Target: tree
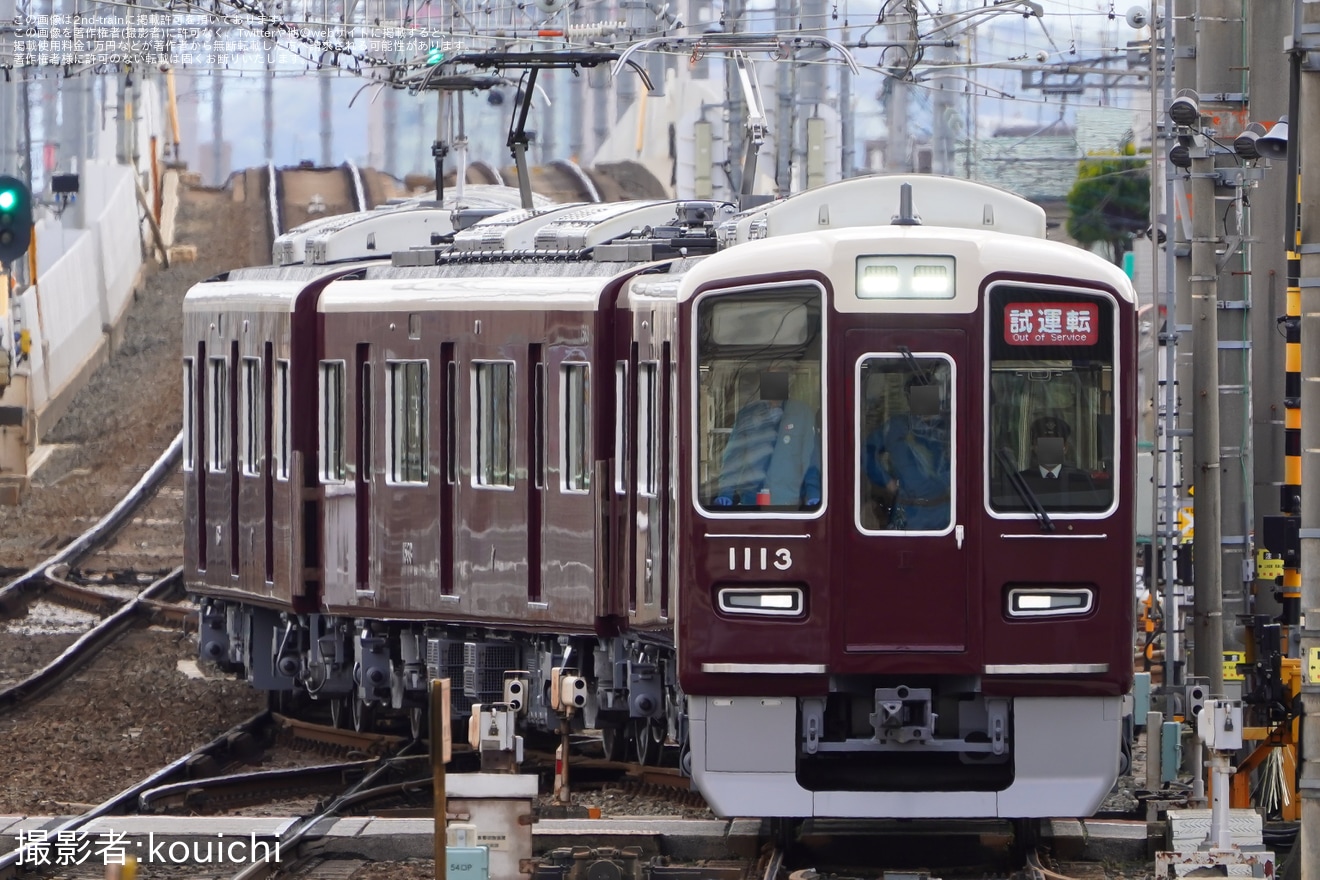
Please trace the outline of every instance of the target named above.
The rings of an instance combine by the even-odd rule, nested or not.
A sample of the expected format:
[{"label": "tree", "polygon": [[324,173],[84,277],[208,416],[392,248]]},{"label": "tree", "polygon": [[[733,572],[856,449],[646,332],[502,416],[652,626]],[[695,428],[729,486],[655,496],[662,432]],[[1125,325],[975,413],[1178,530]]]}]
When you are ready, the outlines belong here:
[{"label": "tree", "polygon": [[1066,229],[1071,237],[1084,246],[1104,245],[1110,260],[1121,265],[1123,255],[1132,248],[1133,236],[1150,228],[1149,172],[1147,160],[1136,156],[1113,154],[1091,154],[1079,162],[1077,179],[1067,197],[1069,212]]}]

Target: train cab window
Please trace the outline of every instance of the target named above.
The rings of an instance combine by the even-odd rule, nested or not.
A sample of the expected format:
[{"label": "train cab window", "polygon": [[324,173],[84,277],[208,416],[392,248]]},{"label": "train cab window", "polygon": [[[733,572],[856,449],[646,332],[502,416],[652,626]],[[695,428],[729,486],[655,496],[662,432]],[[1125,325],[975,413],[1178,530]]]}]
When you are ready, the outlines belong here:
[{"label": "train cab window", "polygon": [[208,471],[217,473],[227,470],[229,425],[230,424],[228,362],[223,358],[210,358],[208,363],[210,403],[207,424]]},{"label": "train cab window", "polygon": [[240,392],[240,424],[239,428],[240,446],[239,455],[241,472],[248,476],[259,476],[262,462],[262,444],[264,429],[264,411],[261,370],[261,361],[257,358],[245,357],[242,361],[242,370]]},{"label": "train cab window", "polygon": [[388,481],[394,484],[425,484],[428,479],[427,405],[428,365],[425,361],[392,362],[387,365],[387,374],[389,402],[387,419]]},{"label": "train cab window", "polygon": [[272,394],[273,398],[271,453],[273,474],[277,480],[287,480],[289,476],[289,361],[280,359],[276,364]]},{"label": "train cab window", "polygon": [[185,471],[193,471],[195,458],[194,459],[196,425],[195,398],[196,390],[194,374],[195,364],[193,358],[185,358],[183,362],[183,406],[182,410],[183,424],[182,467]]},{"label": "train cab window", "polygon": [[561,423],[564,431],[560,442],[561,456],[562,492],[580,493],[589,491],[591,473],[589,447],[589,427],[588,420],[590,398],[589,365],[584,363],[564,363],[561,368]]},{"label": "train cab window", "polygon": [[953,488],[956,480],[953,438],[956,426],[953,402],[954,363],[947,355],[915,353],[904,350],[864,355],[858,362],[858,435],[861,452],[856,514],[859,527],[864,533],[946,533],[953,521]]},{"label": "train cab window", "polygon": [[321,450],[320,479],[325,483],[344,482],[346,475],[344,452],[345,433],[344,418],[345,362],[341,361],[327,361],[320,364],[320,446]]},{"label": "train cab window", "polygon": [[709,513],[790,515],[815,513],[823,503],[821,414],[823,383],[822,290],[814,285],[798,284],[705,295],[696,306],[697,336],[695,406],[696,443],[695,492],[698,504]]},{"label": "train cab window", "polygon": [[989,375],[989,414],[987,488],[990,509],[996,513],[1039,517],[1043,514],[1104,514],[1115,502],[1115,435],[1116,431],[1114,301],[1103,295],[1001,284],[990,291],[988,331]]},{"label": "train cab window", "polygon": [[513,405],[514,398],[513,375],[513,362],[475,362],[473,369],[474,442],[474,477],[476,486],[511,487],[513,474],[512,461]]}]

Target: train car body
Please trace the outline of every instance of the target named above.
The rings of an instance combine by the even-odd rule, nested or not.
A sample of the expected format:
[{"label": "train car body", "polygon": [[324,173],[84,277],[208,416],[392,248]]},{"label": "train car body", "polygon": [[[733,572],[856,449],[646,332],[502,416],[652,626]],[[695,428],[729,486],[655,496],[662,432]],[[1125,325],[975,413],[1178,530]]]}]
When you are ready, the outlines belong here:
[{"label": "train car body", "polygon": [[[212,526],[190,521],[189,572],[213,621],[227,621],[213,643],[271,689],[301,688],[363,724],[377,706],[408,712],[420,723],[429,678],[452,678],[456,720],[479,704],[509,706],[527,729],[600,728],[614,756],[629,742],[644,762],[675,745],[713,808],[722,815],[889,817],[1090,815],[1114,781],[1122,744],[1121,698],[1131,685],[1135,324],[1132,288],[1120,270],[1079,249],[1044,240],[1044,212],[1013,195],[965,181],[914,176],[844,181],[738,216],[717,203],[638,202],[510,213],[483,220],[445,242],[307,286],[292,324],[301,392],[303,504],[288,507],[307,548],[285,599],[254,578],[241,595],[212,580],[211,558],[230,560],[217,577],[261,568],[259,542],[200,549]],[[219,474],[188,502],[222,520],[233,475]],[[195,412],[220,408],[222,381],[202,381],[194,366],[187,385]],[[228,341],[231,363],[251,356]]]},{"label": "train car body", "polygon": [[[716,811],[729,815],[888,817],[1090,815],[1113,785],[1121,741],[1121,698],[1131,685],[1135,322],[1132,290],[1123,272],[1086,252],[1030,236],[902,223],[883,227],[791,235],[730,247],[685,274],[679,287],[681,436],[694,452],[680,460],[680,538],[679,677],[688,702],[695,780]],[[768,369],[789,374],[803,413],[819,418],[823,491],[813,507],[795,496],[720,506],[718,474],[737,412],[754,394],[748,378]],[[982,217],[976,192],[946,180],[913,183],[916,205],[958,205]],[[1061,480],[1037,481],[1032,432],[1052,434]],[[904,397],[913,380],[936,393],[929,410]],[[877,485],[872,460],[898,484]]]}]

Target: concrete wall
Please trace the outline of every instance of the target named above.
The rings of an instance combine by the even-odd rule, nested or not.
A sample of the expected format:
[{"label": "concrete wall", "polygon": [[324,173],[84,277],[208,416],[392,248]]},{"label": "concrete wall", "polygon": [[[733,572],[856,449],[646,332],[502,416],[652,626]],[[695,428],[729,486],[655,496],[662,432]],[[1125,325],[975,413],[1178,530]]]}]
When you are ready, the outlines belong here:
[{"label": "concrete wall", "polygon": [[[37,261],[37,284],[18,295],[12,318],[15,330],[30,334],[30,354],[14,371],[26,381],[11,386],[0,401],[26,409],[26,445],[30,449],[36,446],[42,428],[57,421],[87,376],[106,359],[111,347],[111,336],[126,314],[142,264],[142,237],[132,168],[98,160],[86,163],[80,193],[87,229],[66,229],[58,218],[48,217],[36,223]],[[8,400],[21,389],[26,389],[26,401]]]}]

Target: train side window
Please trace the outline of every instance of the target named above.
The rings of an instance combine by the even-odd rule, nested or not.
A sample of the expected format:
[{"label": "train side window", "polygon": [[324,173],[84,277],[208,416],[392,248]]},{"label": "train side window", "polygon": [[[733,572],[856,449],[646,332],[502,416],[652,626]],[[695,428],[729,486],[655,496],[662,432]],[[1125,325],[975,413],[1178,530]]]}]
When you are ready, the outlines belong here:
[{"label": "train side window", "polygon": [[425,484],[429,475],[428,458],[429,454],[427,433],[428,413],[427,399],[428,377],[428,363],[424,361],[390,361],[387,365],[389,407],[388,411],[386,444],[389,451],[388,481],[393,484]]},{"label": "train side window", "polygon": [[1115,502],[1117,403],[1115,399],[1115,301],[1107,295],[1059,289],[1000,284],[990,290],[988,312],[989,406],[986,491],[991,512],[1031,518],[1037,505],[1052,514],[1106,514]]},{"label": "train side window", "polygon": [[514,393],[512,361],[495,362],[476,362],[473,367],[474,443],[474,479],[476,485],[491,487],[512,487],[512,460],[513,408]]},{"label": "train side window", "polygon": [[697,337],[694,402],[695,445],[694,492],[698,504],[711,514],[815,514],[824,505],[824,469],[821,413],[824,390],[825,340],[822,333],[822,290],[818,285],[797,283],[708,294],[698,299],[695,316]]},{"label": "train side window", "polygon": [[658,364],[654,362],[643,362],[638,365],[638,389],[637,436],[639,441],[638,456],[638,492],[651,497],[656,494],[657,455],[659,420],[657,415],[658,397],[657,377],[658,373]]},{"label": "train side window", "polygon": [[272,437],[272,465],[275,478],[279,480],[288,480],[289,473],[289,361],[283,359],[276,362],[273,390]]},{"label": "train side window", "polygon": [[561,368],[562,373],[561,390],[561,422],[563,433],[560,444],[561,454],[562,491],[572,493],[584,493],[590,490],[589,424],[588,419],[590,398],[589,365],[584,363],[564,363]]},{"label": "train side window", "polygon": [[445,364],[446,381],[444,423],[445,423],[446,479],[449,484],[456,484],[458,477],[457,450],[457,405],[458,365],[453,359],[453,343],[446,343],[442,348],[442,358]]},{"label": "train side window", "polygon": [[628,420],[628,364],[622,361],[616,363],[615,378],[615,414],[614,489],[617,494],[626,494],[628,490],[627,481]]},{"label": "train side window", "polygon": [[183,360],[183,429],[182,468],[186,471],[193,471],[195,462],[194,450],[196,423],[195,401],[196,389],[194,382],[195,360],[190,357]]},{"label": "train side window", "polygon": [[229,394],[228,361],[223,358],[210,358],[208,363],[210,399],[209,416],[207,428],[208,471],[215,473],[226,472],[228,457],[227,440],[229,433]]},{"label": "train side window", "polygon": [[262,461],[263,405],[261,362],[258,358],[244,357],[242,363],[239,437],[241,446],[239,454],[241,472],[248,476],[259,476]]},{"label": "train side window", "polygon": [[346,475],[344,456],[344,417],[345,361],[323,361],[320,366],[320,446],[321,450],[320,479],[325,483],[343,482]]}]

